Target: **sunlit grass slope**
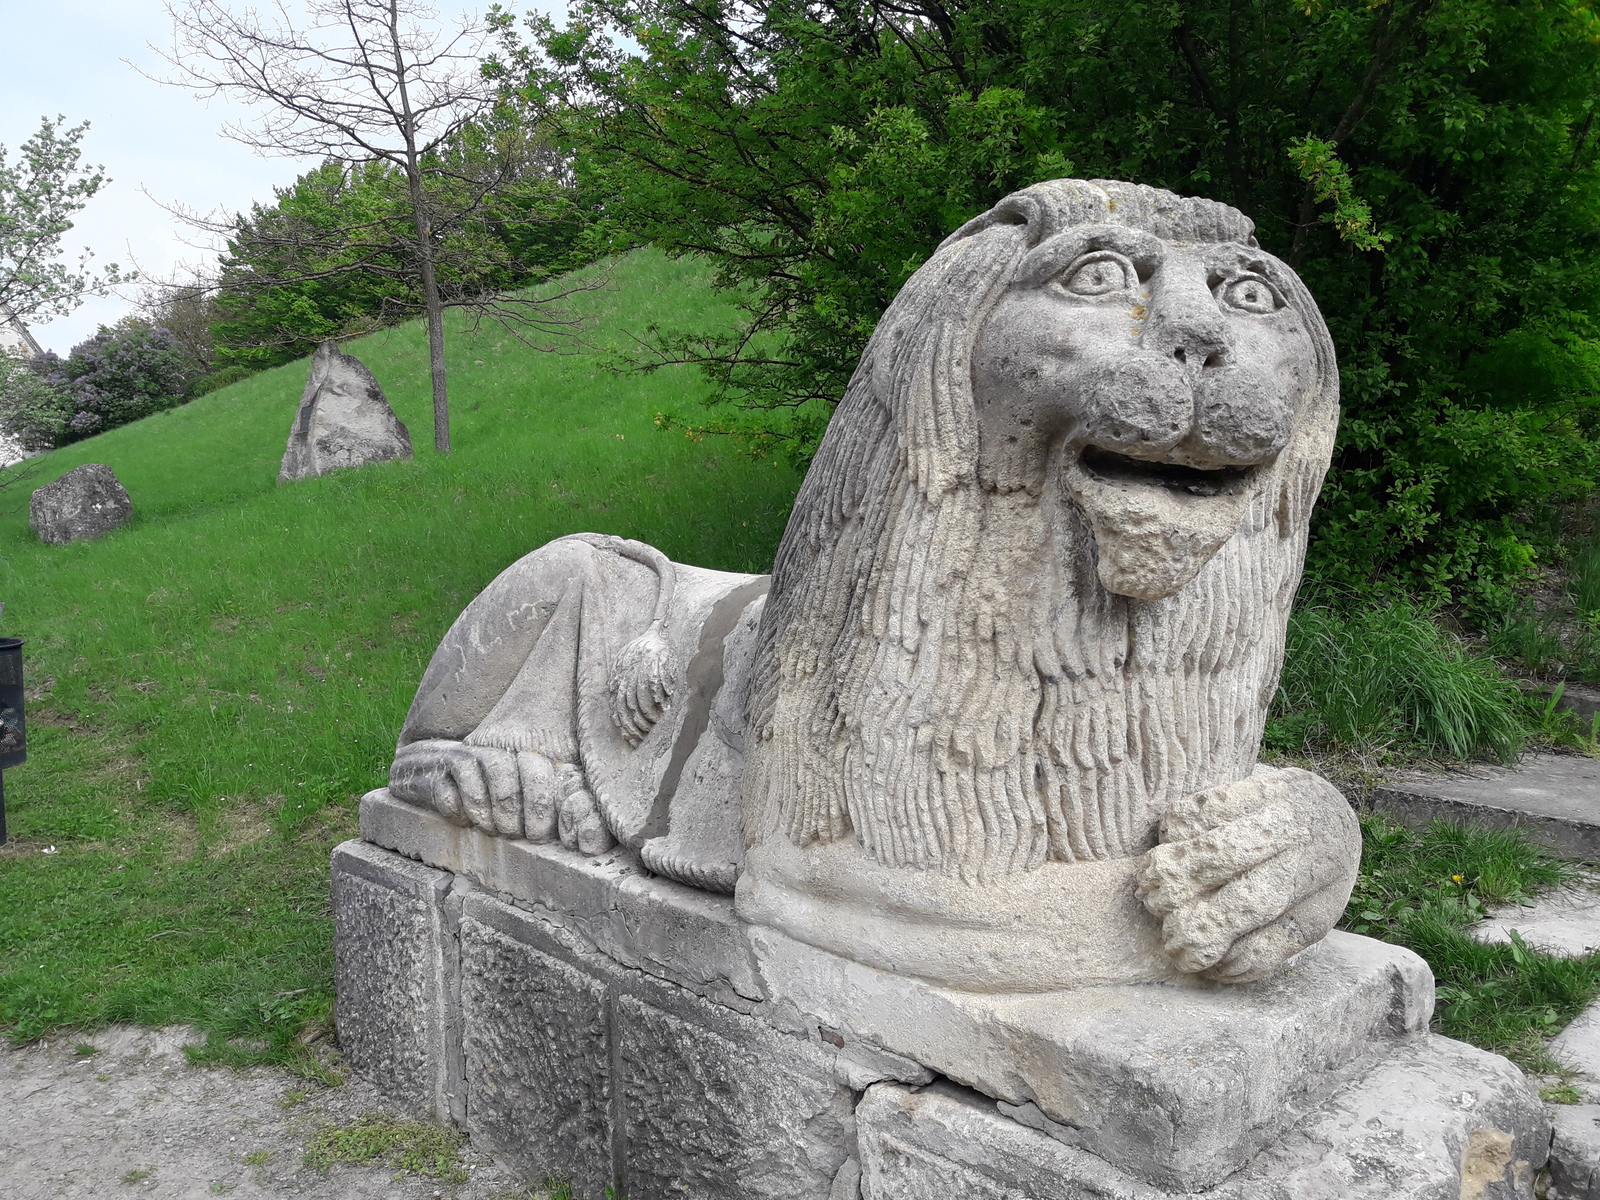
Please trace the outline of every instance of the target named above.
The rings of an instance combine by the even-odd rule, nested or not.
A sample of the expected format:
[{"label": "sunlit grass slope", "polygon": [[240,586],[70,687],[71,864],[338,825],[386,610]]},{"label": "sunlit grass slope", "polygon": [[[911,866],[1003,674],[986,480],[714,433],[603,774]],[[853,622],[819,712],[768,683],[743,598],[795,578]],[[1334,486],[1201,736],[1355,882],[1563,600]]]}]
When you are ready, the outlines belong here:
[{"label": "sunlit grass slope", "polygon": [[[673,369],[646,377],[608,373],[598,351],[535,352],[496,327],[450,333],[454,454],[433,455],[425,341],[414,324],[347,345],[371,368],[411,431],[418,457],[281,487],[274,480],[306,374],[305,362],[265,373],[175,410],[51,454],[36,485],[88,461],[112,465],[138,510],[132,525],[98,542],[59,548],[40,545],[26,527],[26,490],[0,498],[0,631],[25,637],[31,700],[29,763],[5,777],[14,846],[0,852],[0,1025],[25,1038],[63,1023],[196,1021],[218,1037],[243,1036],[275,1053],[328,1002],[331,974],[326,851],[354,829],[355,797],[382,781],[400,722],[431,649],[464,604],[508,563],[552,537],[590,529],[647,540],[677,560],[740,571],[767,569],[798,481],[791,469],[654,429],[658,409],[687,410],[703,391],[697,375]],[[696,267],[642,251],[617,264],[607,287],[578,296],[591,343],[618,344],[649,326],[717,320],[719,304]]]}]

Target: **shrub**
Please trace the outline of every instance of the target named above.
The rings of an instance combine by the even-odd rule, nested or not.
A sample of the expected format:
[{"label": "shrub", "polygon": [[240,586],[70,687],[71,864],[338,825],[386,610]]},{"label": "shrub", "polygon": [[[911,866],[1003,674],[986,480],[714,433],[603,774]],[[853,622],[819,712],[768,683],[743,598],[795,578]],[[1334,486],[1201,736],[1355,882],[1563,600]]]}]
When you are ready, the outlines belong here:
[{"label": "shrub", "polygon": [[26,451],[41,451],[54,446],[70,411],[71,399],[69,390],[62,381],[49,379],[38,367],[50,367],[0,352],[0,427]]},{"label": "shrub", "polygon": [[59,446],[78,441],[185,402],[187,391],[187,367],[184,353],[168,330],[129,319],[109,328],[102,326],[96,334],[74,348],[64,362],[52,354],[45,357],[44,380],[51,389],[55,407],[48,416],[41,412],[40,429],[53,428],[51,445]]}]

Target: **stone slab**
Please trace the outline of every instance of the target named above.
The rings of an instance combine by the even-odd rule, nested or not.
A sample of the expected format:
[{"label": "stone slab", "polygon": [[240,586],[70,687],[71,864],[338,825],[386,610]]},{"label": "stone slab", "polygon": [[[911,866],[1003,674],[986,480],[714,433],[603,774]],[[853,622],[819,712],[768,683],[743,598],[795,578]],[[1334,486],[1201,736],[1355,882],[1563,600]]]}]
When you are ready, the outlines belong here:
[{"label": "stone slab", "polygon": [[[1447,1039],[1423,1034],[1387,1056],[1305,1118],[1296,1129],[1204,1196],[1211,1200],[1530,1200],[1535,1172],[1545,1163],[1550,1124],[1519,1070],[1502,1058]],[[857,1109],[863,1200],[1172,1200],[1197,1194],[1156,1188],[1081,1150],[1006,1117],[981,1095],[946,1083],[920,1090],[885,1083],[870,1088]]]},{"label": "stone slab", "polygon": [[553,1176],[569,1181],[579,1196],[600,1196],[615,1183],[607,983],[469,917],[461,928],[463,979],[463,1037],[470,1129],[481,1145],[491,1148],[529,1180],[540,1181]]},{"label": "stone slab", "polygon": [[1444,1037],[1426,1035],[1379,1060],[1361,1079],[1337,1094],[1210,1197],[1219,1200],[1530,1200],[1535,1173],[1546,1163],[1551,1127],[1543,1106],[1523,1072],[1503,1057]]},{"label": "stone slab", "polygon": [[341,1052],[348,1063],[389,1097],[441,1121],[451,1121],[460,1111],[458,962],[454,961],[454,914],[449,901],[453,879],[448,873],[407,861],[359,841],[347,841],[332,851],[331,882],[335,920],[336,1022]]},{"label": "stone slab", "polygon": [[731,901],[649,877],[625,850],[589,859],[560,847],[485,836],[378,791],[361,802],[362,834],[404,855],[466,875],[617,962],[758,1017],[769,1026],[828,1044],[853,1064],[857,1086],[926,1068],[1073,1130],[1079,1144],[1165,1186],[1204,1187],[1234,1171],[1392,1039],[1426,1028],[1433,1007],[1433,981],[1425,962],[1409,951],[1355,935],[1334,933],[1273,979],[1250,985],[1147,985],[1023,995],[962,992],[855,963],[734,918]]},{"label": "stone slab", "polygon": [[1583,879],[1552,890],[1531,903],[1505,906],[1494,910],[1488,918],[1471,928],[1471,936],[1476,940],[1490,944],[1508,944],[1513,930],[1531,947],[1563,957],[1577,957],[1600,951],[1600,877],[1586,875]]},{"label": "stone slab", "polygon": [[1591,1005],[1570,1022],[1550,1043],[1551,1054],[1564,1066],[1582,1073],[1583,1078],[1575,1081],[1576,1086],[1592,1100],[1600,1103],[1600,1006]]},{"label": "stone slab", "polygon": [[1600,1105],[1557,1105],[1550,1108],[1553,1131],[1549,1162],[1550,1184],[1545,1200],[1600,1200]]},{"label": "stone slab", "polygon": [[488,836],[474,829],[457,826],[434,813],[395,799],[386,788],[367,793],[360,804],[360,827],[364,840],[436,868],[464,875],[555,922],[572,926],[599,950],[620,963],[674,982],[727,1006],[748,1011],[765,994],[730,898],[700,891],[648,874],[626,848],[589,858],[559,845]]},{"label": "stone slab", "polygon": [[855,964],[761,928],[749,935],[772,995],[847,1039],[863,1037],[1063,1130],[1073,1142],[1162,1187],[1209,1187],[1232,1172],[1396,1039],[1427,1028],[1433,1005],[1433,978],[1425,963],[1411,952],[1355,935],[1334,933],[1275,978],[1252,985],[1144,985],[1029,995],[989,995],[959,992]]},{"label": "stone slab", "polygon": [[1515,767],[1479,766],[1463,772],[1406,775],[1374,788],[1371,804],[1413,827],[1422,827],[1439,818],[1467,822],[1493,828],[1518,828],[1536,842],[1571,857],[1600,861],[1600,761],[1577,755],[1532,754]]},{"label": "stone slab", "polygon": [[598,1200],[608,1184],[631,1200],[737,1200],[759,1196],[825,1200],[847,1155],[852,1123],[851,1065],[831,1045],[785,1032],[602,956],[576,932],[476,891],[467,898],[462,919],[463,1002],[469,1086],[468,1128],[487,1145],[518,1163],[535,1181],[550,1173],[572,1180],[578,1194]]}]

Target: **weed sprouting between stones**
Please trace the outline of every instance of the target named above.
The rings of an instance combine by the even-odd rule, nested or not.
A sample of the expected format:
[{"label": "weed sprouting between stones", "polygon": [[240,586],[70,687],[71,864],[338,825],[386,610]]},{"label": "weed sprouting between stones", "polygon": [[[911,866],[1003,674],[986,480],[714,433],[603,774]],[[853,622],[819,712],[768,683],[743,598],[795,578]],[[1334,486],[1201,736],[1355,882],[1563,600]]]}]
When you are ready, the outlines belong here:
[{"label": "weed sprouting between stones", "polygon": [[1487,915],[1488,906],[1529,900],[1538,893],[1576,878],[1574,867],[1537,848],[1517,831],[1487,830],[1438,820],[1424,832],[1409,831],[1379,814],[1362,816],[1364,850],[1360,874],[1341,927],[1408,947],[1427,959],[1437,979],[1437,1029],[1444,1034],[1504,1053],[1527,1069],[1548,1072],[1555,1068],[1544,1042],[1600,995],[1600,954],[1565,959],[1530,947],[1514,934],[1509,944],[1479,943],[1467,932]]},{"label": "weed sprouting between stones", "polygon": [[323,1171],[339,1163],[360,1166],[380,1160],[401,1171],[418,1174],[452,1183],[465,1183],[468,1177],[458,1159],[466,1140],[459,1131],[436,1124],[399,1121],[380,1114],[367,1114],[346,1125],[326,1125],[312,1133],[305,1157],[306,1164]]}]

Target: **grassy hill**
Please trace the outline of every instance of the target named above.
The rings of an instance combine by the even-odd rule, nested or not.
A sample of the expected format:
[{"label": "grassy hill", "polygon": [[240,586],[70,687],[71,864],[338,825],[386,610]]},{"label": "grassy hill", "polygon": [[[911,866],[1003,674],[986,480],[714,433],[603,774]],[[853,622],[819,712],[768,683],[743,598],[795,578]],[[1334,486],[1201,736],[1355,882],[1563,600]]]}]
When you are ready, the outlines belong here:
[{"label": "grassy hill", "polygon": [[[704,388],[693,372],[671,369],[646,377],[608,373],[603,353],[569,344],[552,353],[531,349],[495,326],[448,336],[454,454],[433,455],[425,336],[412,324],[352,343],[412,432],[417,458],[279,487],[274,479],[307,372],[303,362],[265,373],[177,409],[50,454],[38,478],[0,497],[0,630],[27,638],[31,761],[5,778],[13,843],[0,856],[0,1025],[25,1038],[62,1023],[195,1021],[215,1035],[219,1053],[231,1035],[272,1053],[328,1003],[331,975],[326,851],[354,830],[355,798],[383,780],[400,722],[432,648],[465,603],[506,565],[554,536],[585,529],[648,540],[677,560],[738,571],[767,569],[799,479],[784,465],[740,459],[732,447],[657,431],[657,410],[689,410]],[[649,325],[716,319],[718,305],[698,268],[641,251],[618,263],[606,287],[577,297],[593,345],[620,344]],[[133,523],[98,543],[42,546],[27,528],[28,492],[85,461],[111,464],[137,506]]]}]

